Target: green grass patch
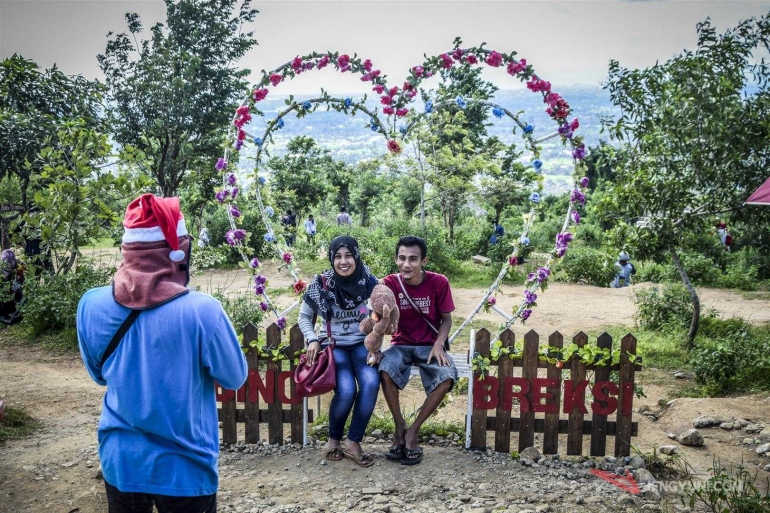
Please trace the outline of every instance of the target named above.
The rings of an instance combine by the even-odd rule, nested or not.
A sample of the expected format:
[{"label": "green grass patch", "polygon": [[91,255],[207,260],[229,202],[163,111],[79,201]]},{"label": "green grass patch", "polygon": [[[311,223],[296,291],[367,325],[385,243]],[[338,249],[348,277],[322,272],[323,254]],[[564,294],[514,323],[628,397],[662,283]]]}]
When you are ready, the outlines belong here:
[{"label": "green grass patch", "polygon": [[0,425],[0,444],[3,444],[9,440],[19,439],[28,436],[40,427],[40,422],[28,414],[23,408],[7,407],[5,414],[5,422]]}]

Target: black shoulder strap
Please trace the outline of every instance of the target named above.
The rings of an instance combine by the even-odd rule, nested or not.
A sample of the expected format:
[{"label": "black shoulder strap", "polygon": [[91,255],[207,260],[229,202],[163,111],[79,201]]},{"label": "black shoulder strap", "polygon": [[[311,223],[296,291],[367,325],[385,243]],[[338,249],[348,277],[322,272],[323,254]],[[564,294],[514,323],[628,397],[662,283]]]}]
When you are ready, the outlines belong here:
[{"label": "black shoulder strap", "polygon": [[102,367],[107,360],[115,351],[128,330],[133,324],[141,312],[141,310],[132,310],[120,326],[112,338],[103,355],[101,361],[101,365]]}]

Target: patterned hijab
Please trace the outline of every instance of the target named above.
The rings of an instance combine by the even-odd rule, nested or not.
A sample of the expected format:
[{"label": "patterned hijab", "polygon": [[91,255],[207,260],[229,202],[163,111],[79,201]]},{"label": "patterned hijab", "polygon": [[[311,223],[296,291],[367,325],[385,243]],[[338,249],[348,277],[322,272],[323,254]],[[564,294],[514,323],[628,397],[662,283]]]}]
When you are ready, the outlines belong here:
[{"label": "patterned hijab", "polygon": [[[372,290],[377,283],[377,279],[371,274],[368,268],[361,259],[357,241],[353,238],[348,236],[341,236],[334,239],[330,244],[328,256],[332,268],[316,276],[307,289],[304,296],[304,300],[314,311],[318,315],[327,320],[331,319],[332,304],[343,310],[350,310],[369,298]],[[342,247],[346,247],[352,253],[355,263],[355,270],[350,276],[344,277],[337,274],[334,270],[334,256]],[[327,290],[324,290],[321,276],[325,277]]]}]

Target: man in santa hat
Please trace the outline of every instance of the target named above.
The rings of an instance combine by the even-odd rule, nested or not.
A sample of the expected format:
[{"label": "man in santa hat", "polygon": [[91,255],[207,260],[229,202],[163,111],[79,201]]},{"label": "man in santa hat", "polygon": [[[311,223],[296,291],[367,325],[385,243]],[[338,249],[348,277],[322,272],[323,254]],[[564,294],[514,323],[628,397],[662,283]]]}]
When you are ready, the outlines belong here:
[{"label": "man in santa hat", "polygon": [[247,377],[247,365],[232,324],[218,301],[210,296],[188,290],[191,239],[188,235],[177,197],[162,198],[146,194],[130,203],[125,214],[121,264],[111,286],[89,290],[80,300],[77,315],[77,327],[80,350],[87,370],[96,382],[107,387],[98,432],[99,450],[110,513],[151,512],[154,505],[160,513],[173,511],[203,513],[216,512],[219,441],[215,382],[227,389],[238,390]]}]

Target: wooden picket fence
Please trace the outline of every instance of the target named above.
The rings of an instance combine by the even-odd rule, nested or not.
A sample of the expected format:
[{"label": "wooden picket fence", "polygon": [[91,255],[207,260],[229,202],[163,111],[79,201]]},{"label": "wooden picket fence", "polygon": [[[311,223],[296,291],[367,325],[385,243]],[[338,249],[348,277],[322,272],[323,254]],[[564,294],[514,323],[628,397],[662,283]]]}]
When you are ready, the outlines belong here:
[{"label": "wooden picket fence", "polygon": [[[487,409],[473,409],[470,421],[470,447],[478,448],[487,447],[487,430],[495,430],[494,450],[498,452],[509,452],[511,432],[518,431],[518,451],[535,445],[535,433],[543,433],[542,453],[547,454],[558,454],[559,434],[567,434],[567,455],[578,455],[582,453],[584,435],[590,435],[590,455],[595,456],[605,455],[608,436],[615,436],[614,456],[630,455],[631,437],[638,435],[638,424],[632,421],[633,387],[635,372],[641,371],[641,358],[631,363],[627,354],[636,355],[636,339],[630,334],[621,339],[621,354],[620,363],[615,365],[594,366],[579,362],[576,356],[564,364],[564,368],[569,370],[572,383],[585,381],[588,370],[594,372],[594,382],[609,381],[611,371],[619,371],[618,403],[615,422],[608,420],[608,416],[594,413],[589,421],[579,410],[580,403],[576,401],[566,420],[560,418],[561,403],[562,371],[553,364],[539,361],[538,348],[541,339],[535,331],[529,331],[524,338],[522,358],[515,360],[504,354],[492,365],[497,367],[497,378],[501,384],[509,377],[514,377],[515,368],[521,368],[521,377],[530,380],[538,377],[538,369],[546,369],[547,378],[554,380],[555,386],[545,388],[547,393],[553,394],[552,399],[556,404],[556,412],[545,413],[543,418],[537,418],[534,411],[521,412],[518,418],[512,418],[510,409],[506,410],[503,402],[504,386],[499,387],[498,405],[494,416],[489,416]],[[482,328],[476,334],[472,346],[476,353],[490,357],[490,333]],[[610,335],[604,333],[597,338],[598,347],[613,350],[613,341]],[[500,337],[503,347],[514,347],[515,335],[507,329]],[[563,347],[564,337],[556,331],[548,339],[548,345],[558,348]],[[582,331],[573,337],[573,342],[579,347],[586,346],[588,338]],[[475,382],[481,378],[477,372],[469,387],[472,395]],[[524,396],[533,404],[532,387]],[[583,405],[585,400],[585,388],[582,397]]]},{"label": "wooden picket fence", "polygon": [[[296,366],[290,358],[290,370],[283,370],[282,362],[269,359],[260,359],[258,351],[248,344],[257,340],[257,327],[249,323],[243,330],[243,346],[246,350],[249,377],[244,385],[237,391],[224,390],[217,386],[217,401],[222,403],[218,411],[219,420],[222,424],[222,441],[226,444],[237,443],[237,423],[245,423],[244,432],[246,444],[254,444],[260,441],[260,424],[267,425],[267,441],[271,444],[284,444],[284,424],[290,424],[291,441],[303,443],[306,425],[303,413],[303,400],[295,395],[295,386],[292,376]],[[293,354],[304,347],[304,338],[298,326],[294,325],[289,332],[289,353]],[[265,331],[267,347],[278,347],[281,341],[281,331],[276,324],[271,324]],[[307,422],[313,422],[313,410],[308,410]],[[260,398],[266,407],[260,410]],[[288,405],[289,409],[284,409],[284,405]]]}]

